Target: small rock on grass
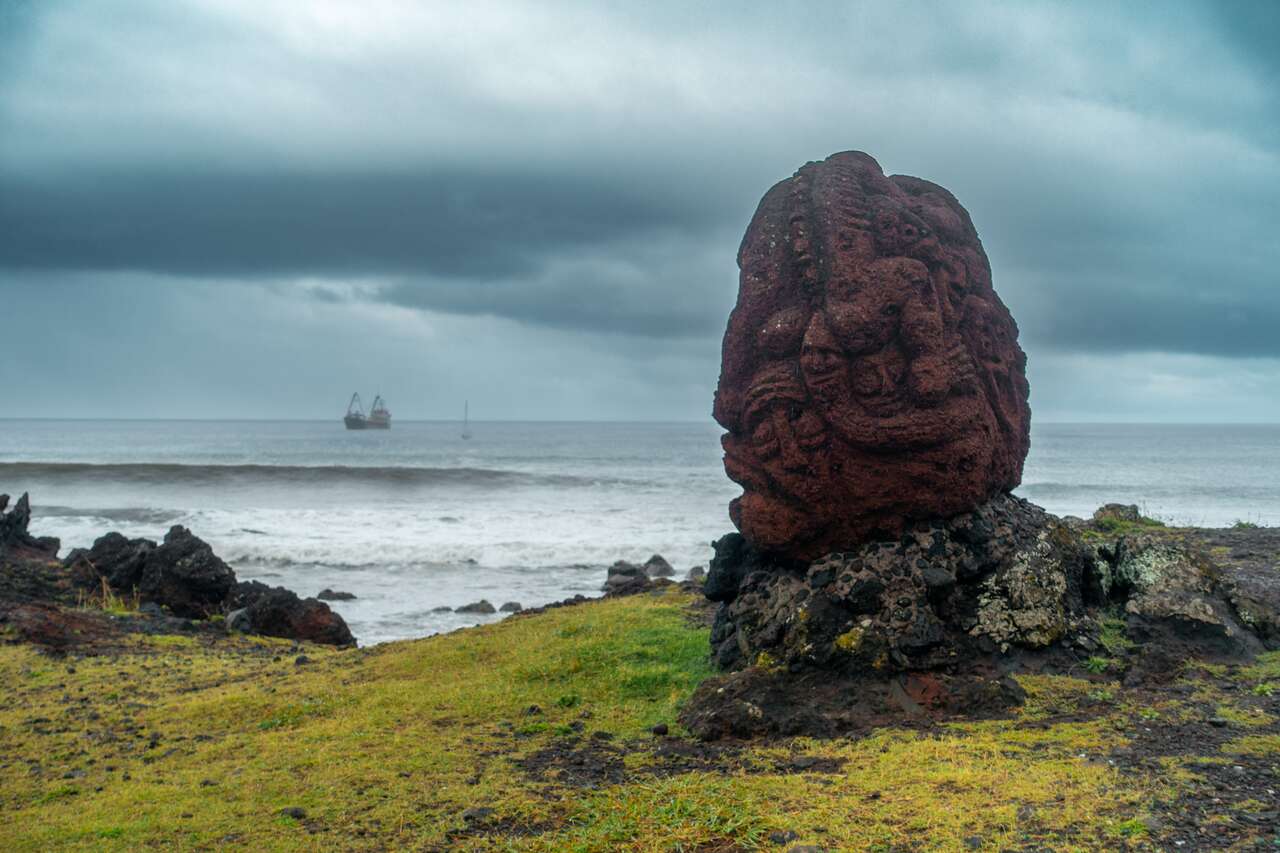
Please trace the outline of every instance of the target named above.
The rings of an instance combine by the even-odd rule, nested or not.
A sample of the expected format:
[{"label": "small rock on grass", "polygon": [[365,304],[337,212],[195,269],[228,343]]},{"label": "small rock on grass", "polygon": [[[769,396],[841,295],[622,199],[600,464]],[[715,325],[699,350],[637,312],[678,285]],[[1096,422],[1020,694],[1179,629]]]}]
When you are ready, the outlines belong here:
[{"label": "small rock on grass", "polygon": [[660,723],[655,725],[651,728],[651,732],[656,736],[666,736],[669,730],[668,725],[664,723]]},{"label": "small rock on grass", "polygon": [[279,813],[280,815],[297,820],[302,820],[306,818],[307,814],[303,808],[297,807],[287,807],[281,809]]},{"label": "small rock on grass", "polygon": [[466,810],[462,813],[462,819],[468,823],[483,821],[493,814],[494,810],[488,807],[473,807]]}]

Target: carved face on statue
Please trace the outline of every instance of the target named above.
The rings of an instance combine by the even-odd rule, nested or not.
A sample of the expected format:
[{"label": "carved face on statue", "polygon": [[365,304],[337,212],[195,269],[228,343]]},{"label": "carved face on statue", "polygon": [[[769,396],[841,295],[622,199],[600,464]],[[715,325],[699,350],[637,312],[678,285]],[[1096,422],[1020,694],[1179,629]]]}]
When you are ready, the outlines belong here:
[{"label": "carved face on statue", "polygon": [[807,166],[765,194],[738,252],[741,278],[738,302],[728,322],[714,416],[727,431],[723,439],[726,471],[745,491],[730,507],[734,522],[756,547],[805,560],[860,543],[875,534],[896,535],[911,519],[955,515],[1017,485],[1028,446],[1029,414],[1023,355],[1016,342],[1016,326],[992,288],[989,266],[967,213],[945,189],[904,175],[887,178],[868,154],[847,152]]}]

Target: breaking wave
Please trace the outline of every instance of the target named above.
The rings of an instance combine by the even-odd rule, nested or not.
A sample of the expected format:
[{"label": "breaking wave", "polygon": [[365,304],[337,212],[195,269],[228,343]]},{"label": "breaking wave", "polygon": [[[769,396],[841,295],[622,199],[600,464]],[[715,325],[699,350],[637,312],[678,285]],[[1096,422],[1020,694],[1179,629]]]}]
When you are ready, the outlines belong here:
[{"label": "breaking wave", "polygon": [[623,481],[614,478],[586,477],[564,474],[547,474],[472,467],[422,467],[319,465],[311,466],[251,464],[105,463],[38,462],[0,463],[0,482],[34,480],[44,483],[97,481],[138,484],[218,485],[251,482],[312,486],[360,484],[364,483],[385,487],[442,485],[485,487],[514,486],[590,486]]}]

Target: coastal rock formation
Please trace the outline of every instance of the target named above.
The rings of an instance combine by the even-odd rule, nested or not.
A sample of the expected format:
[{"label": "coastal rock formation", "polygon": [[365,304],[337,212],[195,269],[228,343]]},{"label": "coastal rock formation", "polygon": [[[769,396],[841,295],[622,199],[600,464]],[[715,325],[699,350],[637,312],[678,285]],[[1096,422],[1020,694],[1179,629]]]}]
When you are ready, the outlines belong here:
[{"label": "coastal rock formation", "polygon": [[302,599],[295,593],[283,587],[270,587],[260,582],[239,582],[229,600],[235,608],[227,617],[229,627],[243,632],[339,646],[355,646],[355,640],[344,620],[325,603],[315,598]]},{"label": "coastal rock formation", "polygon": [[733,668],[765,661],[793,669],[818,668],[855,673],[936,669],[978,655],[1047,647],[1091,628],[1084,616],[1090,590],[1098,589],[1094,551],[1040,509],[1017,497],[1002,495],[972,512],[937,521],[914,523],[899,539],[874,541],[851,551],[834,552],[803,566],[769,566],[751,546],[735,541],[720,549],[706,586],[723,602],[711,632],[715,657],[721,667]]},{"label": "coastal rock formation", "polygon": [[151,601],[169,608],[176,615],[191,618],[202,618],[221,611],[236,582],[234,571],[214,553],[209,545],[185,527],[176,524],[169,530],[162,543],[147,554],[138,584],[138,591],[143,600]]},{"label": "coastal rock formation", "polygon": [[[204,631],[226,633],[221,621],[208,618],[226,614],[226,627],[245,632],[343,646],[356,643],[343,618],[318,599],[303,599],[286,589],[255,582],[237,582],[234,570],[215,554],[211,546],[183,526],[173,526],[160,544],[144,538],[129,539],[114,531],[98,538],[89,549],[75,549],[61,563],[56,559],[58,540],[32,537],[27,531],[32,511],[26,494],[6,513],[8,498],[0,494],[0,626],[11,625],[18,637],[56,651],[71,646],[101,646],[119,632]],[[112,618],[73,611],[114,597],[136,606],[138,612]]]},{"label": "coastal rock formation", "polygon": [[110,532],[97,539],[89,549],[74,549],[64,561],[69,567],[87,569],[106,580],[112,588],[124,591],[135,590],[140,584],[147,559],[157,546],[154,541],[141,538],[129,539],[117,532]]},{"label": "coastal rock formation", "polygon": [[457,608],[453,612],[467,614],[473,614],[490,615],[497,612],[496,608],[486,598]]},{"label": "coastal rock formation", "polygon": [[[1235,534],[1252,544],[1266,534],[1168,529],[1139,515],[1117,531],[1113,511],[1101,512],[1095,522],[1068,523],[1019,498],[1002,494],[969,513],[911,524],[900,537],[870,542],[805,563],[772,559],[735,533],[720,539],[705,588],[719,604],[711,630],[712,659],[729,674],[705,681],[682,711],[681,722],[701,738],[844,733],[911,717],[994,714],[1022,701],[1022,691],[1009,676],[1019,672],[1061,672],[1087,677],[1099,666],[1132,684],[1161,683],[1177,676],[1188,659],[1242,663],[1266,648],[1280,647],[1280,583],[1249,565],[1222,563],[1195,540],[1225,551],[1218,542]],[[1257,552],[1241,546],[1231,552],[1244,557]]]},{"label": "coastal rock formation", "polygon": [[1018,485],[1029,442],[1028,386],[1014,322],[992,287],[990,267],[968,213],[946,189],[915,177],[885,176],[875,160],[862,152],[844,152],[805,166],[765,194],[748,228],[737,259],[741,270],[739,296],[727,328],[713,415],[728,432],[723,438],[726,471],[745,491],[729,508],[733,521],[753,548],[805,561],[876,538],[896,537],[914,520],[949,517],[969,510]]},{"label": "coastal rock formation", "polygon": [[16,557],[36,559],[45,558],[51,559],[55,557],[60,546],[59,540],[52,537],[32,537],[28,531],[31,515],[29,495],[24,493],[12,508],[6,512],[10,498],[8,494],[0,494],[0,553]]}]

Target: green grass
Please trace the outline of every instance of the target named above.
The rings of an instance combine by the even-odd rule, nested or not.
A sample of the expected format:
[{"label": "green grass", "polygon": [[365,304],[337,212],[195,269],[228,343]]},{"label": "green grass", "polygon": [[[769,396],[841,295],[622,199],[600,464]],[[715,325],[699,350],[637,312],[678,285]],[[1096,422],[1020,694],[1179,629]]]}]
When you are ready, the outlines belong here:
[{"label": "green grass", "polygon": [[[288,642],[256,638],[144,638],[123,655],[58,662],[21,645],[0,647],[0,683],[7,685],[0,720],[0,848],[6,851],[163,849],[326,850],[694,851],[730,844],[771,850],[770,832],[795,832],[796,841],[834,850],[905,849],[925,842],[929,850],[960,851],[976,836],[984,848],[1110,849],[1120,837],[1139,847],[1146,842],[1141,815],[1181,777],[1174,771],[1153,779],[1114,768],[1105,757],[1123,744],[1133,709],[1118,701],[1099,707],[1097,684],[1060,676],[1023,676],[1028,702],[1011,719],[947,724],[926,730],[882,729],[860,739],[796,740],[745,745],[706,765],[666,770],[649,728],[663,722],[678,736],[677,711],[709,670],[707,629],[690,624],[687,595],[670,590],[663,595],[604,600],[432,638],[343,652],[308,646],[309,665],[296,666]],[[576,787],[567,765],[532,774],[519,763],[554,744],[616,751],[627,778]],[[837,772],[797,772],[787,761],[798,753],[834,760]],[[489,829],[470,827],[461,815],[473,807],[493,808]],[[1232,743],[1238,751],[1272,750],[1268,734]],[[1274,681],[1270,657],[1249,678]],[[280,814],[288,806],[306,810],[302,820]],[[1100,709],[1082,719],[1081,707]]]}]

